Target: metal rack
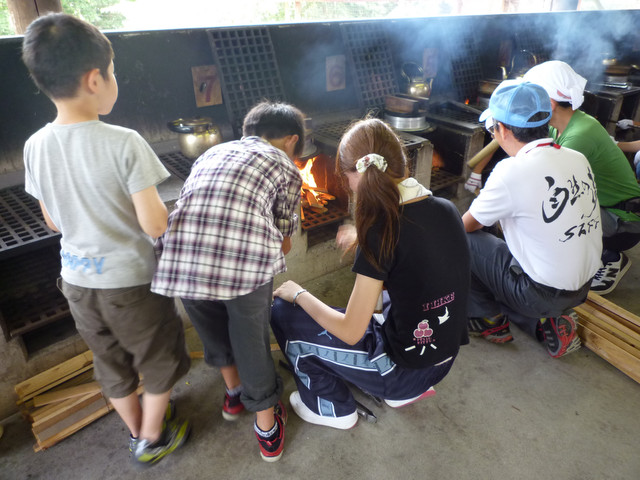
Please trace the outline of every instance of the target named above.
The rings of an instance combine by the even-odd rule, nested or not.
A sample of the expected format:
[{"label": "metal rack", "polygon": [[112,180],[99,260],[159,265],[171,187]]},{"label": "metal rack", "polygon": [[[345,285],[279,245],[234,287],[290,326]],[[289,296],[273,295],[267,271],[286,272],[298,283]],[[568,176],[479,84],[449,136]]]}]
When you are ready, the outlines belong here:
[{"label": "metal rack", "polygon": [[393,58],[386,33],[379,22],[365,22],[363,23],[346,23],[340,25],[343,42],[347,49],[349,63],[353,76],[360,105],[363,109],[380,108],[384,106],[386,96],[398,93],[398,87],[394,70]]},{"label": "metal rack", "polygon": [[55,279],[60,275],[60,262],[59,247],[50,245],[46,247],[2,261],[2,270],[11,275],[3,275],[0,281],[0,325],[7,341],[14,338],[56,321],[70,318],[70,313],[67,301],[57,287]]},{"label": "metal rack", "polygon": [[221,86],[228,117],[237,138],[241,137],[241,129],[244,116],[255,104],[265,99],[273,101],[285,101],[285,95],[273,46],[268,27],[256,27],[254,28],[236,28],[207,30],[208,39],[219,71]]},{"label": "metal rack", "polygon": [[34,198],[25,192],[23,184],[0,190],[0,260],[24,252],[24,247],[40,247],[58,242],[60,234],[51,230],[44,222],[39,204]]}]

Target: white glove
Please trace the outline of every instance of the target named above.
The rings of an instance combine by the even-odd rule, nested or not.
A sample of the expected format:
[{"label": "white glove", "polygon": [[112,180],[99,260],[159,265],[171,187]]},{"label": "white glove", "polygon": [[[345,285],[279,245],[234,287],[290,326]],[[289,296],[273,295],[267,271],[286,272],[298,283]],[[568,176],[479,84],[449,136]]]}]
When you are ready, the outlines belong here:
[{"label": "white glove", "polygon": [[473,193],[477,190],[482,188],[482,179],[481,175],[474,172],[472,172],[470,176],[464,185],[465,189]]},{"label": "white glove", "polygon": [[634,167],[637,167],[638,163],[640,163],[640,151],[639,151],[635,154],[633,163]]},{"label": "white glove", "polygon": [[624,130],[628,129],[634,126],[634,124],[633,120],[629,119],[624,119],[617,122],[617,127]]}]

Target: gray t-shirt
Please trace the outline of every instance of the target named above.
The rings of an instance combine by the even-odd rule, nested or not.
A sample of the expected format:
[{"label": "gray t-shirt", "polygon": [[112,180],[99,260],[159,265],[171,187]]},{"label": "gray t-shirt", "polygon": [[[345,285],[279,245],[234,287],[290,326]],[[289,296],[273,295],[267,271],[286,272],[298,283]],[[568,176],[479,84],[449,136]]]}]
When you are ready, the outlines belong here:
[{"label": "gray t-shirt", "polygon": [[145,140],[135,131],[96,120],[68,125],[47,124],[27,141],[24,149],[25,173],[25,190],[43,203],[51,218],[62,234],[61,244],[62,276],[67,283],[88,288],[122,288],[150,283],[155,269],[156,262],[153,249],[153,240],[141,230],[130,195],[162,182],[170,175]]}]

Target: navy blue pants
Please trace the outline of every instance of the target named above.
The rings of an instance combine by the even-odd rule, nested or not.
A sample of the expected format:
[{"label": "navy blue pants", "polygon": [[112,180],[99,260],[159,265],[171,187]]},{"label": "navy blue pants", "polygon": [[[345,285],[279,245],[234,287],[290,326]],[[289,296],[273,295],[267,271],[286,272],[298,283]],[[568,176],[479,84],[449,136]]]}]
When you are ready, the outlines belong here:
[{"label": "navy blue pants", "polygon": [[281,349],[294,369],[294,377],[302,400],[309,409],[322,416],[339,417],[351,414],[356,411],[356,404],[348,385],[350,383],[375,396],[393,400],[402,400],[418,396],[443,379],[449,371],[453,363],[453,358],[438,365],[422,369],[410,369],[397,366],[385,353],[380,324],[372,319],[363,338],[355,345],[346,344],[326,331],[302,309],[277,297],[273,303],[271,319],[272,329]]}]

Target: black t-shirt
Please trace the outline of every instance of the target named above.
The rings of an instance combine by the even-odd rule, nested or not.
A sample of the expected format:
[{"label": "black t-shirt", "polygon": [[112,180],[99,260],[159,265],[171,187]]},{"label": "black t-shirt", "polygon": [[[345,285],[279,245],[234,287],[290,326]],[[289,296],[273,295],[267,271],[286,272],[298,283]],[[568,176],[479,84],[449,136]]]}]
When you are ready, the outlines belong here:
[{"label": "black t-shirt", "polygon": [[[382,329],[386,352],[396,364],[409,368],[422,368],[436,364],[457,354],[460,345],[468,343],[467,318],[467,307],[470,278],[470,255],[466,236],[459,212],[451,201],[431,196],[423,200],[402,206],[398,241],[393,258],[383,263],[381,271],[375,269],[358,249],[353,269],[354,272],[383,281],[392,302]],[[380,225],[376,224],[369,232],[367,239],[374,252],[379,251],[380,237]]]}]

